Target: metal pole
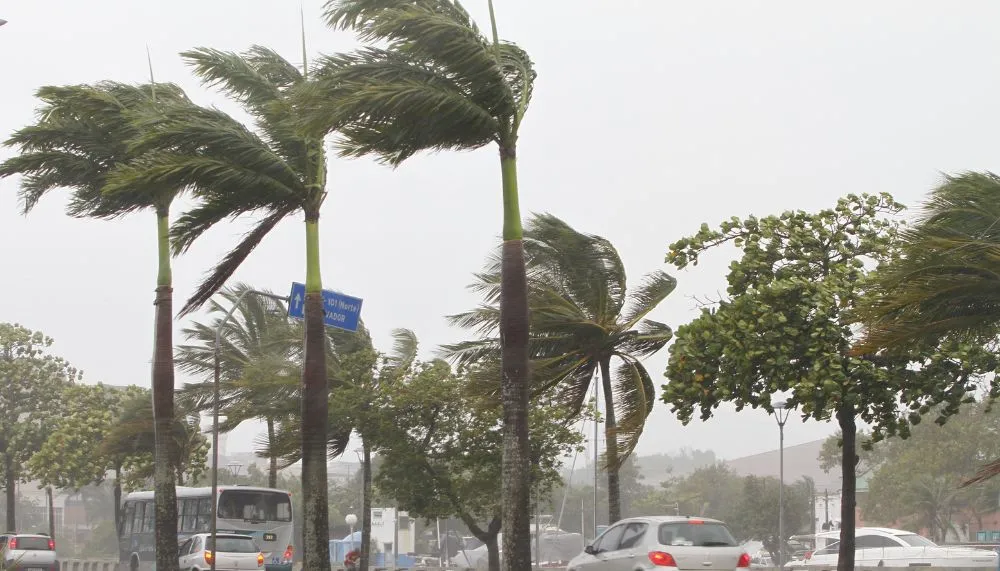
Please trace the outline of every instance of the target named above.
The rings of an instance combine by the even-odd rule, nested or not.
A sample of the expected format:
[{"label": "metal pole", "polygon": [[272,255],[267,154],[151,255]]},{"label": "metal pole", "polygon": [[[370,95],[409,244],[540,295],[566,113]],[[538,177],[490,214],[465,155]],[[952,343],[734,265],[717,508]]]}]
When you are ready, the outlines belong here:
[{"label": "metal pole", "polygon": [[784,503],[783,455],[783,430],[784,424],[779,425],[779,438],[780,442],[779,449],[779,568],[783,568],[784,562]]},{"label": "metal pole", "polygon": [[535,512],[535,566],[540,568],[541,562],[540,556],[541,552],[541,546],[540,511],[540,503],[536,489]]},{"label": "metal pole", "polygon": [[598,521],[597,515],[599,507],[598,496],[599,458],[599,424],[597,415],[599,414],[599,387],[596,378],[594,381],[594,394],[595,408],[593,449],[594,463],[594,538],[597,539]]},{"label": "metal pole", "polygon": [[217,533],[218,476],[219,444],[219,411],[221,366],[220,361],[221,335],[222,330],[247,295],[252,294],[287,302],[289,298],[251,289],[243,291],[223,318],[216,326],[215,333],[214,360],[213,409],[212,444],[212,499],[210,528],[213,556],[210,565],[210,571],[216,571],[216,563],[217,557],[215,557]]},{"label": "metal pole", "polygon": [[775,408],[776,417],[779,428],[779,495],[778,518],[778,569],[783,568],[785,560],[785,555],[784,548],[785,544],[784,523],[784,485],[783,462],[783,449],[784,435],[783,430],[788,417],[789,411],[782,402],[780,407]]}]

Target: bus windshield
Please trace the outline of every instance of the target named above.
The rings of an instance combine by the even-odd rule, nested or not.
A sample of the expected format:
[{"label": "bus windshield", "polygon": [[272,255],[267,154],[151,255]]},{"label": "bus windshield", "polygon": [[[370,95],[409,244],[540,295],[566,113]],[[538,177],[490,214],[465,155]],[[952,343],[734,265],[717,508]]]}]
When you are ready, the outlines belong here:
[{"label": "bus windshield", "polygon": [[248,490],[225,490],[220,492],[219,499],[219,519],[232,519],[256,522],[272,521],[285,522],[291,522],[291,503],[288,495],[280,492]]}]

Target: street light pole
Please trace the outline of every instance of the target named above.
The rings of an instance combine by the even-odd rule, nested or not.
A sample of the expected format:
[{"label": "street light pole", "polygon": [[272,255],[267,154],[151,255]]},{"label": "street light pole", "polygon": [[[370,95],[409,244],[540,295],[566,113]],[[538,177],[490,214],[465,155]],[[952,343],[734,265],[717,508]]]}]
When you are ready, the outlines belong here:
[{"label": "street light pole", "polygon": [[[213,411],[212,442],[212,503],[210,528],[212,548],[216,552],[217,526],[218,483],[219,437],[219,411],[221,365],[220,360],[221,334],[223,328],[231,318],[246,296],[252,294],[280,301],[288,302],[288,298],[269,293],[250,289],[243,291],[223,318],[216,326],[215,331],[214,358]],[[210,571],[216,571],[216,559],[214,551],[210,564]]]},{"label": "street light pole", "polygon": [[772,404],[774,410],[776,419],[779,429],[779,495],[778,518],[778,568],[780,569],[784,567],[785,552],[784,547],[785,543],[784,520],[784,484],[783,459],[784,427],[787,421],[790,410],[786,407],[786,401],[782,400]]}]

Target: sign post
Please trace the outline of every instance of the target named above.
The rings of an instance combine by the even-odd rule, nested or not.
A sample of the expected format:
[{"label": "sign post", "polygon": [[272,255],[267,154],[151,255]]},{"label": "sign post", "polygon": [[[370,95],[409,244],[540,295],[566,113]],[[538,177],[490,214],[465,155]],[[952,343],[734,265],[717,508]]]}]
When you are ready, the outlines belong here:
[{"label": "sign post", "polygon": [[[360,321],[360,314],[363,301],[362,299],[325,289],[322,292],[325,325],[353,332],[357,331]],[[304,319],[305,284],[293,282],[289,296],[288,317],[299,319]]]}]

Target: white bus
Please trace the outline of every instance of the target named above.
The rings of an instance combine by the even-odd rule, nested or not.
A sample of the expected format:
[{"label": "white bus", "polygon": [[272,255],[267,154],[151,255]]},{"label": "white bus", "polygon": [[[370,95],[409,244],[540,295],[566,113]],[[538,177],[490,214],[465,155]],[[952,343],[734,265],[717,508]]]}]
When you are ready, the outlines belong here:
[{"label": "white bus", "polygon": [[[217,532],[222,533],[238,533],[254,537],[265,556],[266,571],[291,571],[294,552],[293,537],[293,520],[291,494],[286,490],[240,486],[219,486]],[[155,516],[152,490],[129,493],[125,498],[118,532],[119,540],[120,562],[127,565],[130,571],[152,568],[155,560],[155,541],[153,533]],[[178,541],[181,542],[194,533],[210,532],[212,487],[177,487],[178,517]]]}]

